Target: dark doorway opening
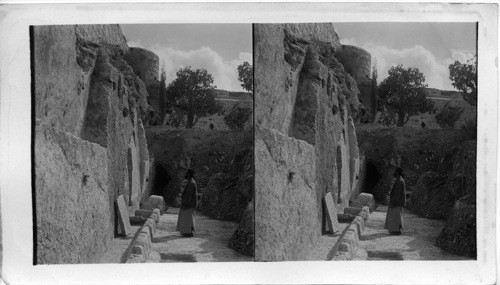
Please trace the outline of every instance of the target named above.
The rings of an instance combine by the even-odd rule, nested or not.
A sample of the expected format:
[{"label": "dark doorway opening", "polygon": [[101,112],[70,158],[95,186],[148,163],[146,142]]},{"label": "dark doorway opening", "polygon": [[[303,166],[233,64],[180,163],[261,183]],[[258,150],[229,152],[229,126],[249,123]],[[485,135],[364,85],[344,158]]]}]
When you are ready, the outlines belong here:
[{"label": "dark doorway opening", "polygon": [[365,182],[365,186],[363,192],[369,193],[373,193],[373,190],[378,182],[381,178],[381,175],[376,166],[371,162],[367,162],[366,173]]},{"label": "dark doorway opening", "polygon": [[155,176],[152,193],[154,195],[158,195],[164,197],[165,200],[166,198],[166,188],[168,185],[171,179],[171,177],[165,167],[159,164],[155,164]]}]

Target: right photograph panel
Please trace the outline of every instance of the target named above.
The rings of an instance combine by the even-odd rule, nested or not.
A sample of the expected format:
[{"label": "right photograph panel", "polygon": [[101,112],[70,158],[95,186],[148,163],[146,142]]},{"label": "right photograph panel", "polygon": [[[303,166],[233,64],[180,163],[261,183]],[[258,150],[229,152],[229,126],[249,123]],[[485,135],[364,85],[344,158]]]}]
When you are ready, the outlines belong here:
[{"label": "right photograph panel", "polygon": [[303,23],[299,24],[254,24],[255,153],[255,261],[332,260],[475,260],[477,255],[476,227],[477,45],[477,23]]}]

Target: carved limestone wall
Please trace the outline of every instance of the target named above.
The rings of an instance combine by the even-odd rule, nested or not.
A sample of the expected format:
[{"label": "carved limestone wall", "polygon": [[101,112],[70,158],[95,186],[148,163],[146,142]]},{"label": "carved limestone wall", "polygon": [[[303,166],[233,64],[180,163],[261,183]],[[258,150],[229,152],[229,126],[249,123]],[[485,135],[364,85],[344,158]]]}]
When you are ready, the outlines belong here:
[{"label": "carved limestone wall", "polygon": [[36,123],[35,132],[35,153],[37,237],[37,264],[66,263],[86,263],[97,262],[109,246],[115,230],[115,214],[114,201],[118,195],[124,194],[130,211],[138,208],[142,196],[148,195],[149,155],[142,121],[148,110],[146,86],[123,58],[129,49],[118,25],[87,25],[83,26],[34,26],[34,71]]},{"label": "carved limestone wall", "polygon": [[291,260],[305,260],[322,233],[322,198],[327,192],[331,192],[336,203],[337,211],[341,212],[347,206],[357,183],[356,178],[359,172],[359,154],[353,120],[357,113],[359,105],[358,97],[359,93],[355,79],[344,71],[344,67],[336,56],[342,49],[332,24],[259,24],[254,26],[255,70],[255,159],[256,179],[255,230],[256,260],[262,261]]}]

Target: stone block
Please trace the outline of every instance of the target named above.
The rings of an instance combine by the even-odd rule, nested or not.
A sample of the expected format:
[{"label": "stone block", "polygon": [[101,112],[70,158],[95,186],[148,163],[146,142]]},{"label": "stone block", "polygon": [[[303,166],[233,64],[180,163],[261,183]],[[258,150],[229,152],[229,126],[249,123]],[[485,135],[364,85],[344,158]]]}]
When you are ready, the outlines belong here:
[{"label": "stone block", "polygon": [[350,260],[353,258],[350,255],[345,252],[339,252],[341,251],[337,252],[337,255],[332,259],[335,261],[345,261]]},{"label": "stone block", "polygon": [[360,216],[355,216],[357,217],[353,220],[353,224],[356,224],[360,233],[362,233],[363,232],[365,227],[364,218]]},{"label": "stone block", "polygon": [[131,234],[131,228],[130,221],[129,219],[127,206],[125,205],[125,201],[123,195],[119,195],[116,201],[118,213],[117,212],[118,220],[118,234],[123,236],[127,236]]},{"label": "stone block", "polygon": [[363,217],[365,221],[367,221],[369,217],[370,211],[368,207],[366,206],[364,206],[361,210],[359,214],[359,215]]},{"label": "stone block", "polygon": [[359,241],[359,239],[361,236],[361,232],[359,227],[357,223],[353,223],[349,226],[348,231],[352,231],[356,233],[357,240]]},{"label": "stone block", "polygon": [[345,234],[339,246],[339,251],[347,252],[351,257],[354,256],[357,250],[358,242],[358,237],[355,230],[348,229]]},{"label": "stone block", "polygon": [[126,263],[143,263],[145,262],[145,258],[144,255],[140,254],[131,254],[129,258],[127,259]]},{"label": "stone block", "polygon": [[150,233],[148,228],[144,227],[143,227],[134,242],[132,249],[132,254],[139,254],[144,256],[144,259],[146,259],[150,252],[151,248],[151,238]]},{"label": "stone block", "polygon": [[153,212],[153,219],[154,217],[157,223],[158,223],[160,219],[161,215],[161,213],[159,209],[154,209]]},{"label": "stone block", "polygon": [[164,198],[161,196],[155,195],[151,195],[146,201],[142,203],[141,208],[147,210],[154,210],[155,208],[159,209],[161,214],[165,213],[166,209]]},{"label": "stone block", "polygon": [[362,208],[347,207],[345,208],[344,209],[344,214],[348,214],[356,216],[360,213],[361,209]]},{"label": "stone block", "polygon": [[337,214],[338,221],[341,223],[350,223],[354,220],[356,216],[355,215],[347,214]]},{"label": "stone block", "polygon": [[149,218],[153,212],[152,210],[148,210],[140,209],[135,211],[135,216],[138,217]]},{"label": "stone block", "polygon": [[151,238],[153,237],[156,230],[156,222],[154,218],[148,218],[146,222],[144,223],[144,227],[149,229],[149,233]]},{"label": "stone block", "polygon": [[375,205],[375,200],[373,195],[368,193],[360,193],[359,195],[353,203],[353,206],[355,203],[357,207],[358,205],[362,207],[364,206],[368,206],[371,213],[372,212],[375,210],[376,203]]},{"label": "stone block", "polygon": [[328,192],[323,199],[324,207],[327,219],[326,220],[326,224],[325,228],[327,232],[336,233],[340,228],[338,220],[335,206],[331,192]]},{"label": "stone block", "polygon": [[140,225],[144,224],[147,220],[147,219],[143,217],[132,216],[130,217],[129,218],[131,224]]}]

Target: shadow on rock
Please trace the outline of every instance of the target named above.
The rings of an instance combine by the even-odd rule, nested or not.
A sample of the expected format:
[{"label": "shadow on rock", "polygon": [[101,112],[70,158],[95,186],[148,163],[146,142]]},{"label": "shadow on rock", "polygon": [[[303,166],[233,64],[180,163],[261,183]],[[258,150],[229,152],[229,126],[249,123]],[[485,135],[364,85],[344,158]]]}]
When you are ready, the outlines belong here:
[{"label": "shadow on rock", "polygon": [[371,235],[361,236],[360,239],[361,241],[365,241],[377,239],[386,237],[390,237],[391,235],[387,232],[388,233],[383,232],[385,233],[379,233]]},{"label": "shadow on rock", "polygon": [[197,262],[197,261],[194,255],[190,254],[185,254],[167,253],[160,253],[161,260],[159,261],[163,263],[168,262]]},{"label": "shadow on rock", "polygon": [[402,254],[399,252],[394,252],[376,251],[367,251],[369,261],[370,259],[375,260],[403,260]]}]

